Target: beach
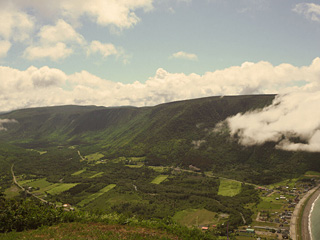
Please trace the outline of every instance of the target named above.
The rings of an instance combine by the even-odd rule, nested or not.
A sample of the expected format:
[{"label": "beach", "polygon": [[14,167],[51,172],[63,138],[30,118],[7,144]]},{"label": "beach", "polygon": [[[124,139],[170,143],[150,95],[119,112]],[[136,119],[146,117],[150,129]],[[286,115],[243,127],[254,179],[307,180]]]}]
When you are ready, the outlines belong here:
[{"label": "beach", "polygon": [[309,216],[312,209],[312,206],[320,194],[320,189],[318,185],[318,188],[306,204],[306,206],[304,210],[301,222],[301,229],[302,239],[309,240],[311,240],[312,239],[310,235],[309,226]]},{"label": "beach", "polygon": [[[299,202],[295,208],[293,214],[290,225],[290,235],[293,240],[301,239],[306,240],[311,240],[310,234],[309,231],[309,215],[311,211],[313,202],[316,200],[320,193],[320,188],[319,184],[318,186],[314,188],[307,192],[304,196]],[[303,214],[302,213],[301,223],[298,223],[300,210],[301,210],[306,201],[306,203]],[[301,224],[301,238],[297,238],[298,233],[299,235],[298,228],[299,224]],[[309,201],[308,199],[310,197]]]}]

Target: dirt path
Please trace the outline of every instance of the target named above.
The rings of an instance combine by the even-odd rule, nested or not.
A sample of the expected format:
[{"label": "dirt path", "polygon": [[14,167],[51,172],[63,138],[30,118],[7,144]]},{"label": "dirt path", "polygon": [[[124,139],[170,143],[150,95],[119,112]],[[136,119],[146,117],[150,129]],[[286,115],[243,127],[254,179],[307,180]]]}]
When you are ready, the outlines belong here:
[{"label": "dirt path", "polygon": [[14,173],[13,166],[14,168],[14,164],[12,164],[11,169],[11,171],[13,179],[14,184],[19,187],[22,191],[27,193],[28,194],[44,203],[49,204],[53,204],[54,206],[54,204],[47,201],[35,195],[26,189],[17,182],[16,177]]},{"label": "dirt path", "polygon": [[260,220],[260,214],[262,213],[258,212],[256,219],[257,222],[261,221]]},{"label": "dirt path", "polygon": [[275,193],[275,191],[272,191],[271,193],[266,196],[269,197]]},{"label": "dirt path", "polygon": [[85,162],[85,159],[81,154],[79,150],[78,149],[78,154],[83,162],[84,160]]},{"label": "dirt path", "polygon": [[[320,193],[319,185],[306,193],[296,206],[293,213],[290,224],[290,237],[294,240],[301,239],[306,240],[310,240],[309,232],[308,227],[308,219],[309,213],[311,209],[312,204],[315,199]],[[308,202],[304,210],[304,212],[300,223],[297,222],[299,218],[299,214],[301,209],[308,197],[316,191],[317,189],[317,193],[313,195],[309,201]],[[300,237],[297,235],[299,234],[298,229],[299,224],[301,224],[302,236]]]}]

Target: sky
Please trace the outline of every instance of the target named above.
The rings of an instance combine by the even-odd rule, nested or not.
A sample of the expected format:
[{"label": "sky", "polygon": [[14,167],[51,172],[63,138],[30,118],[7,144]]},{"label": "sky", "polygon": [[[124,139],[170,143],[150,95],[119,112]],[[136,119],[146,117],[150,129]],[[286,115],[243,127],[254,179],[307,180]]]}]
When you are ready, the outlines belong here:
[{"label": "sky", "polygon": [[[291,119],[287,112],[306,118],[305,107],[309,109],[309,114],[318,113],[320,104],[320,1],[280,0],[86,0],[0,0],[0,112],[23,108],[72,104],[81,105],[120,106],[150,106],[172,101],[202,97],[249,94],[279,94],[275,104],[259,113],[240,115],[227,121],[235,133],[241,134],[241,144],[259,144],[265,141],[280,141],[284,139],[290,143],[290,136],[297,134],[320,151],[320,121],[308,124],[309,128],[297,131],[294,126],[283,130],[283,118]],[[278,148],[289,149],[309,149],[310,145],[306,146],[287,145],[282,141]],[[252,132],[262,130],[260,141],[252,141]],[[273,120],[267,120],[269,115],[273,115]]]}]

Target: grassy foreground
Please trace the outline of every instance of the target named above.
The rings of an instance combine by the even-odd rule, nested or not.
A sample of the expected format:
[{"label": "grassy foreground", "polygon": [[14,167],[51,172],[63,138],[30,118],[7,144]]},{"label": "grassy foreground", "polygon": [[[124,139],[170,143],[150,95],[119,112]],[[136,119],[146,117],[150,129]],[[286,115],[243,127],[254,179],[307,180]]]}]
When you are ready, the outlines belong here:
[{"label": "grassy foreground", "polygon": [[169,234],[164,231],[157,230],[139,227],[135,227],[119,225],[108,225],[100,223],[90,223],[86,224],[82,223],[63,223],[58,225],[49,227],[43,227],[36,230],[27,231],[23,232],[13,232],[5,234],[0,234],[0,239],[4,239],[8,240],[13,239],[55,239],[77,240],[86,239],[104,239],[113,240],[120,239],[137,240],[141,239],[160,240],[167,240],[179,239],[178,237],[171,234]]}]

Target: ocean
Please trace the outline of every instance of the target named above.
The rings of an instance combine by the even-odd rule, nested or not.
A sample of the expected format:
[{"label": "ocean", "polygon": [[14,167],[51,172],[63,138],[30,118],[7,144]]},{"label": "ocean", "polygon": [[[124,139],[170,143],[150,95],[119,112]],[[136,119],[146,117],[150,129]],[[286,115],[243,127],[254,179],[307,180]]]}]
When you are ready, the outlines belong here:
[{"label": "ocean", "polygon": [[312,211],[309,217],[311,224],[309,227],[309,232],[311,226],[311,230],[312,240],[319,240],[320,238],[320,194],[314,203],[313,202]]}]

